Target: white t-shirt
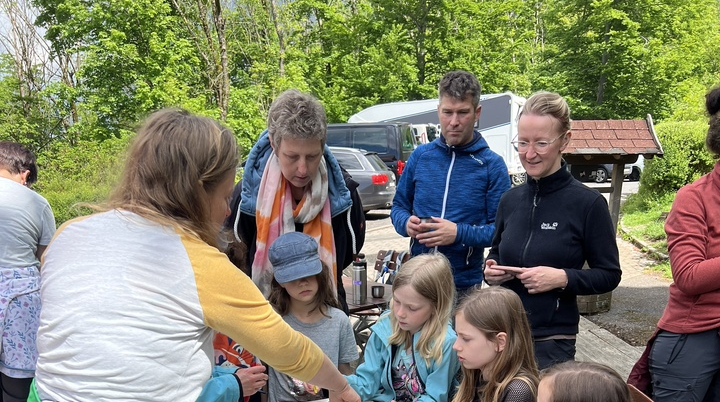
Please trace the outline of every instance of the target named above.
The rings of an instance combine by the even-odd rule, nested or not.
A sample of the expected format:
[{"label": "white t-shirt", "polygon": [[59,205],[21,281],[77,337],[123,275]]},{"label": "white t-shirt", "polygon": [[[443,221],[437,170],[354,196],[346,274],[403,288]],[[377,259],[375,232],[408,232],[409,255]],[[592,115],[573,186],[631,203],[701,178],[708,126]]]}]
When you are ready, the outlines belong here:
[{"label": "white t-shirt", "polygon": [[0,177],[0,267],[11,268],[20,268],[40,265],[35,255],[38,245],[48,245],[55,231],[55,220],[50,206],[47,200],[32,190],[12,180]]}]

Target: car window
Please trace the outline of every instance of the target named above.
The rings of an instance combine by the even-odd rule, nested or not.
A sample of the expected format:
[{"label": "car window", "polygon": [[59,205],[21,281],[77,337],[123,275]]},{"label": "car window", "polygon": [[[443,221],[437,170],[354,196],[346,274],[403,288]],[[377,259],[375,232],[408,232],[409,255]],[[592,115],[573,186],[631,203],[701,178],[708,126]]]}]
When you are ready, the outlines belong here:
[{"label": "car window", "polygon": [[362,164],[358,158],[355,154],[338,152],[333,152],[333,154],[336,158],[341,166],[348,170],[363,170]]},{"label": "car window", "polygon": [[427,128],[427,138],[430,143],[436,139],[437,130],[438,131],[435,126],[431,125],[428,125]]},{"label": "car window", "polygon": [[408,153],[414,151],[415,145],[414,136],[412,131],[409,126],[401,126],[402,144],[403,151]]},{"label": "car window", "polygon": [[361,128],[359,129],[353,129],[352,134],[353,147],[375,152],[382,154],[388,154],[388,138],[386,128]]},{"label": "car window", "polygon": [[369,153],[365,155],[367,159],[370,163],[373,168],[373,170],[379,171],[383,171],[388,170],[387,166],[377,154],[373,153]]}]

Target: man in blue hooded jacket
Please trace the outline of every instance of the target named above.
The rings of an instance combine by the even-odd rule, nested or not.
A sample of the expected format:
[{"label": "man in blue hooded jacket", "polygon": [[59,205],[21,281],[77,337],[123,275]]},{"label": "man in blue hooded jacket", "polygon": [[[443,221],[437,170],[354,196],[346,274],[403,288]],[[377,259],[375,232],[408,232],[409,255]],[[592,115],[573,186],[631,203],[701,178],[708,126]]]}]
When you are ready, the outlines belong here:
[{"label": "man in blue hooded jacket", "polygon": [[391,211],[391,219],[398,234],[410,237],[410,250],[412,255],[433,252],[441,252],[451,261],[458,297],[483,280],[482,271],[484,248],[490,246],[495,228],[495,216],[501,195],[511,187],[507,168],[502,158],[490,149],[484,138],[474,127],[480,115],[480,84],[474,75],[466,71],[451,71],[440,80],[438,112],[442,135],[431,143],[420,145],[410,156],[399,182]]}]

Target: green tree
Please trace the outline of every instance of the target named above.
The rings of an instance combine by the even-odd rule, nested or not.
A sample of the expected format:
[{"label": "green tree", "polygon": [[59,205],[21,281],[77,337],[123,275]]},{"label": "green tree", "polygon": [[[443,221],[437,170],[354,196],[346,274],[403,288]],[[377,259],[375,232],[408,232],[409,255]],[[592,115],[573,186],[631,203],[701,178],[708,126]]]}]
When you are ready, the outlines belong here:
[{"label": "green tree", "polygon": [[536,88],[555,90],[567,96],[573,108],[575,118],[643,118],[648,112],[661,119],[669,115],[675,86],[694,74],[698,65],[698,50],[706,41],[704,36],[708,28],[717,27],[717,2],[713,0],[690,2],[675,0],[654,1],[642,0],[631,2],[616,0],[556,0],[548,3],[548,9],[543,18],[546,31],[546,44]]},{"label": "green tree", "polygon": [[119,135],[123,132],[132,128],[140,118],[150,111],[169,105],[179,105],[194,95],[192,88],[198,77],[198,59],[190,42],[174,31],[179,25],[177,18],[171,15],[170,5],[160,0],[121,0],[99,3],[91,1],[69,0],[64,1],[36,0],[36,4],[41,11],[36,23],[47,30],[46,37],[50,42],[55,55],[81,55],[83,62],[78,71],[77,99],[81,99],[79,130],[95,138],[106,138]]},{"label": "green tree", "polygon": [[530,90],[530,76],[533,66],[533,59],[538,44],[535,40],[535,3],[522,0],[494,0],[478,2],[470,0],[453,0],[448,7],[450,15],[450,29],[437,43],[435,52],[444,63],[439,66],[435,82],[448,70],[463,69],[474,72],[483,85],[483,92],[492,93],[511,91],[521,94],[527,94]]}]

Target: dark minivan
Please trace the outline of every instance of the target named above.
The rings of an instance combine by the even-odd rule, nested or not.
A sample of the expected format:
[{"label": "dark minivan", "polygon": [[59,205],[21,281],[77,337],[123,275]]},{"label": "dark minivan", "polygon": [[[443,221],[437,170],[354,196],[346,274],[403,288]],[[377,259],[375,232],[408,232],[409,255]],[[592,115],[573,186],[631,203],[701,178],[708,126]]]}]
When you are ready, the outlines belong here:
[{"label": "dark minivan", "polygon": [[410,154],[416,147],[417,143],[410,124],[403,122],[382,122],[380,123],[341,123],[329,124],[327,128],[327,145],[332,146],[358,148],[376,153],[395,174],[398,179]]}]

